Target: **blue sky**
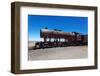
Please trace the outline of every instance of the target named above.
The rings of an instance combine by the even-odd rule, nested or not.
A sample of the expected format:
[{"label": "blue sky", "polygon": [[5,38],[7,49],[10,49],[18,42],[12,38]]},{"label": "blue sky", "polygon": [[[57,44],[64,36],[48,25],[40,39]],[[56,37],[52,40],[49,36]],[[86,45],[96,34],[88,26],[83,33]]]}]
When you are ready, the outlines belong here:
[{"label": "blue sky", "polygon": [[78,32],[83,34],[87,34],[88,32],[88,17],[81,17],[67,16],[58,16],[44,15],[28,15],[28,31],[29,41],[39,41],[40,39],[40,29],[44,29],[42,28],[48,27],[48,29],[54,30],[52,29],[57,29],[67,32]]}]

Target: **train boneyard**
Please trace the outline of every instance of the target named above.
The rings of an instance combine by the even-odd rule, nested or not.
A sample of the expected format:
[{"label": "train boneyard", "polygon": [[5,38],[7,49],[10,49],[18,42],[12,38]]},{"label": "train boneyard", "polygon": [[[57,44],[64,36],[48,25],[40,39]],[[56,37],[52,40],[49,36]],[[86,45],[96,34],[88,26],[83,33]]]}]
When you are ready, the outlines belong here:
[{"label": "train boneyard", "polygon": [[36,42],[35,45],[34,47],[33,45],[33,49],[40,49],[51,48],[56,47],[54,48],[59,47],[75,46],[80,46],[87,45],[88,41],[87,43],[88,39],[88,35],[86,35],[88,34],[84,35],[80,33],[74,32],[66,32],[59,30],[56,29],[52,30],[48,30],[47,28],[45,29],[41,29],[40,32],[40,37],[41,39],[42,37],[43,41]]}]

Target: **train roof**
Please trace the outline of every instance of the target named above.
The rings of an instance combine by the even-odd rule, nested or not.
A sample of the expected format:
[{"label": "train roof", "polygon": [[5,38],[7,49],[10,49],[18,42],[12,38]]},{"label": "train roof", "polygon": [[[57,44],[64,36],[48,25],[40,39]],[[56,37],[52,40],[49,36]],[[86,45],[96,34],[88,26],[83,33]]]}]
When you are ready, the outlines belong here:
[{"label": "train roof", "polygon": [[56,30],[43,29],[41,29],[41,32],[44,33],[52,33],[57,34],[70,35],[75,35],[75,33],[73,32],[67,32]]}]

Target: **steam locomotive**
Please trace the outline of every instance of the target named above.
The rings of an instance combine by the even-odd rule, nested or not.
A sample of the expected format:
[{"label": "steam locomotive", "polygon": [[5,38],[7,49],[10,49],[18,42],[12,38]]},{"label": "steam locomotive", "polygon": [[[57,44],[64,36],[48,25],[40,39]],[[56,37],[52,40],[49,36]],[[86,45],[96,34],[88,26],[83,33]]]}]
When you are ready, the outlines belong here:
[{"label": "steam locomotive", "polygon": [[53,29],[55,30],[41,29],[40,32],[40,38],[43,38],[43,41],[37,42],[36,42],[34,47],[32,48],[35,49],[39,49],[43,48],[41,49],[47,48],[51,48],[56,47],[54,48],[58,47],[62,47],[73,46],[78,46],[87,45],[88,37],[88,35],[84,35],[80,33],[74,32],[66,32],[59,30]]}]

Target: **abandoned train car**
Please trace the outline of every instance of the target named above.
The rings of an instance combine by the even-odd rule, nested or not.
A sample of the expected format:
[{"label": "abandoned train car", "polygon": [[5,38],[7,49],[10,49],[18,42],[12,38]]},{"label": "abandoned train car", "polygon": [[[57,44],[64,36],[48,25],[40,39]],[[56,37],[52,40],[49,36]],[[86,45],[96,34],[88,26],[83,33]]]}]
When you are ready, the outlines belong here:
[{"label": "abandoned train car", "polygon": [[88,35],[84,35],[80,33],[74,32],[65,32],[60,30],[54,29],[55,30],[50,30],[46,28],[47,29],[41,29],[40,32],[40,38],[43,38],[43,41],[37,42],[36,41],[35,45],[32,49],[46,48],[59,47],[76,46],[87,45],[88,41],[87,43],[88,39]]}]

